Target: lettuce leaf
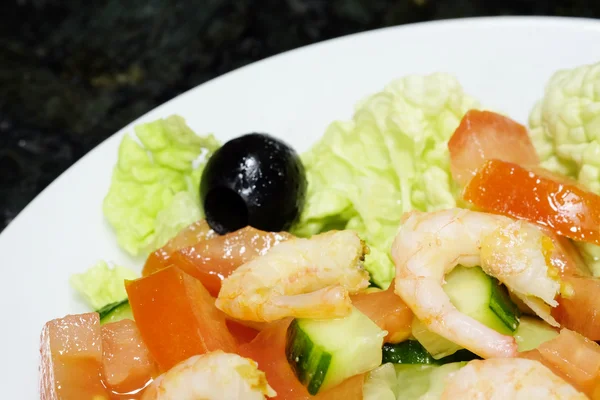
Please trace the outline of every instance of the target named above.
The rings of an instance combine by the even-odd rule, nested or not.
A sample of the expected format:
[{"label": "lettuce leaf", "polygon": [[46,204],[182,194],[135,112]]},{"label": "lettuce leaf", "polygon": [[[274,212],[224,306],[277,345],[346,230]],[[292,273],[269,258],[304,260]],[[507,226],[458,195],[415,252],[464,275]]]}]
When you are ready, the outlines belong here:
[{"label": "lettuce leaf", "polygon": [[72,275],[70,279],[71,286],[85,299],[87,303],[92,309],[97,310],[109,304],[121,301],[127,298],[127,295],[124,284],[124,280],[132,280],[140,277],[135,272],[125,267],[119,266],[110,267],[106,262],[102,261],[83,273]]},{"label": "lettuce leaf", "polygon": [[447,74],[438,73],[425,76],[413,75],[392,82],[381,92],[368,97],[358,105],[351,121],[336,121],[329,126],[321,140],[302,156],[307,175],[308,184],[306,204],[299,221],[292,230],[298,236],[308,236],[331,229],[352,229],[358,232],[371,248],[371,254],[366,258],[365,265],[371,274],[371,278],[379,287],[386,288],[394,277],[394,270],[390,257],[390,249],[402,213],[413,210],[432,211],[456,206],[455,195],[459,194],[450,176],[447,142],[467,110],[478,107],[476,101],[464,94],[463,89],[455,78]]},{"label": "lettuce leaf", "polygon": [[147,254],[161,246],[185,226],[203,217],[198,198],[198,190],[201,173],[205,160],[219,147],[219,143],[212,134],[202,137],[196,135],[186,124],[182,117],[174,115],[167,118],[135,126],[134,130],[139,143],[131,135],[126,135],[120,144],[117,164],[114,168],[111,185],[103,203],[103,212],[116,233],[118,244],[131,255]]}]

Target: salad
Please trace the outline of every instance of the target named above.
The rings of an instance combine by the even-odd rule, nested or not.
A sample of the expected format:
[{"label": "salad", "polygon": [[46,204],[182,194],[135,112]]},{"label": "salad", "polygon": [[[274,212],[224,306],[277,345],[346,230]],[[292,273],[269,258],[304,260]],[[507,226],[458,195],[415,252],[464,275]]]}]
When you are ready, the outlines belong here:
[{"label": "salad", "polygon": [[359,103],[351,120],[334,122],[308,152],[299,154],[283,141],[265,133],[248,133],[222,144],[212,135],[196,135],[179,115],[135,126],[135,135],[124,136],[102,211],[115,232],[115,240],[129,254],[146,258],[140,274],[128,266],[113,266],[106,260],[71,278],[71,284],[90,306],[90,312],[49,320],[41,334],[40,394],[42,399],[350,399],[502,399],[513,398],[600,399],[600,218],[599,63],[557,72],[548,83],[543,97],[532,109],[528,128],[494,110],[487,110],[465,93],[456,78],[442,73],[401,78]]}]

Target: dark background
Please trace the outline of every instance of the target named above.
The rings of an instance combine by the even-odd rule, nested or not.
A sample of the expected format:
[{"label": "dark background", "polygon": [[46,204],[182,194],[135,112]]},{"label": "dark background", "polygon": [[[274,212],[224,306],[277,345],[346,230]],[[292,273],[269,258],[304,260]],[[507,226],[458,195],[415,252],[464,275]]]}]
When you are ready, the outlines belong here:
[{"label": "dark background", "polygon": [[226,72],[263,58],[297,47],[343,35],[383,27],[422,21],[462,17],[496,15],[544,15],[600,17],[600,1],[594,0],[248,0],[0,0],[0,232],[29,201],[69,166],[103,140],[137,117],[186,90]]}]

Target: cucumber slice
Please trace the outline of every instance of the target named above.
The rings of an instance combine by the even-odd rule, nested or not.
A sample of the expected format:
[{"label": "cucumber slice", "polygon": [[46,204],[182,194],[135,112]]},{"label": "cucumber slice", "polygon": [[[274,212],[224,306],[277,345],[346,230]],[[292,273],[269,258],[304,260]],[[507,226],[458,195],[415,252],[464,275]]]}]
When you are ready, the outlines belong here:
[{"label": "cucumber slice", "polygon": [[372,370],[381,364],[383,339],[388,332],[382,330],[366,316],[357,309],[353,307],[349,316],[338,319],[321,320],[311,319],[295,319],[287,330],[286,351],[287,359],[295,374],[301,383],[306,386],[310,394],[314,395],[338,384],[349,377]]},{"label": "cucumber slice", "polygon": [[503,334],[510,335],[516,330],[519,324],[520,311],[510,298],[507,291],[496,279],[485,274],[481,268],[477,267],[468,268],[459,266],[446,276],[446,283],[443,288],[454,306],[461,312],[475,319],[489,327]]},{"label": "cucumber slice", "polygon": [[124,299],[126,300],[109,304],[103,307],[97,311],[99,315],[101,325],[108,323],[115,322],[125,319],[134,319],[128,299]]},{"label": "cucumber slice", "polygon": [[394,366],[390,363],[386,363],[371,371],[366,375],[363,387],[363,400],[396,400],[397,384],[397,378]]},{"label": "cucumber slice", "polygon": [[560,334],[556,329],[540,319],[534,317],[524,316],[521,318],[519,326],[515,332],[514,336],[518,346],[518,351],[522,352],[534,349],[543,343],[552,339]]},{"label": "cucumber slice", "polygon": [[440,359],[435,359],[423,346],[418,340],[408,340],[397,344],[385,343],[382,349],[382,363],[407,364],[420,364],[439,365],[456,362],[466,361],[481,358],[466,349],[459,350],[453,354]]},{"label": "cucumber slice", "polygon": [[[480,267],[469,268],[458,266],[446,276],[446,283],[443,288],[453,305],[461,312],[471,317],[489,327],[503,334],[512,335],[519,325],[520,311],[510,298],[507,291],[496,279],[485,274]],[[462,348],[456,344],[431,331],[419,320],[414,318],[412,328],[412,334],[436,360],[452,355]]]},{"label": "cucumber slice", "polygon": [[445,387],[445,379],[449,374],[454,372],[466,365],[466,362],[458,362],[439,366],[433,365],[394,365],[397,375],[397,389],[396,398],[404,400],[439,399]]}]

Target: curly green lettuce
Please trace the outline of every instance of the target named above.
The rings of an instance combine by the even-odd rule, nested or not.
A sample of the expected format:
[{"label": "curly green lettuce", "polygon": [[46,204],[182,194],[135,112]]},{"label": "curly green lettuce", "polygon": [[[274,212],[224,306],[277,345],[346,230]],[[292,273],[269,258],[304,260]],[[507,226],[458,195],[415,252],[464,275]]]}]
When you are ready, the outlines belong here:
[{"label": "curly green lettuce", "polygon": [[[544,96],[533,108],[529,120],[531,138],[540,156],[542,166],[554,172],[566,175],[575,179],[595,193],[600,195],[600,63],[558,71],[552,76],[546,86]],[[577,243],[594,276],[600,276],[600,246]]]},{"label": "curly green lettuce", "polygon": [[92,309],[97,310],[109,304],[122,301],[127,299],[127,295],[124,283],[125,280],[132,280],[140,277],[135,272],[125,267],[119,266],[110,267],[107,263],[102,261],[89,269],[84,273],[72,275],[70,279],[71,286],[77,291]]},{"label": "curly green lettuce", "polygon": [[456,206],[457,190],[450,175],[447,142],[467,111],[478,106],[477,102],[465,94],[459,82],[452,76],[440,72],[425,76],[409,76],[392,82],[382,91],[367,98],[357,106],[352,120],[334,122],[329,126],[321,140],[301,156],[306,169],[308,184],[306,205],[292,232],[300,236],[308,236],[331,229],[352,229],[358,232],[371,248],[371,252],[364,262],[374,283],[383,288],[387,287],[393,278],[394,271],[389,252],[401,215],[410,210],[432,211]]},{"label": "curly green lettuce", "polygon": [[124,136],[119,148],[117,164],[114,168],[111,185],[103,203],[103,212],[116,233],[118,244],[131,255],[146,254],[161,246],[181,229],[202,217],[202,211],[199,204],[198,193],[199,182],[204,162],[220,145],[213,135],[198,136],[189,128],[182,117],[174,115],[167,118],[135,126],[134,131],[139,142],[129,135]]}]

